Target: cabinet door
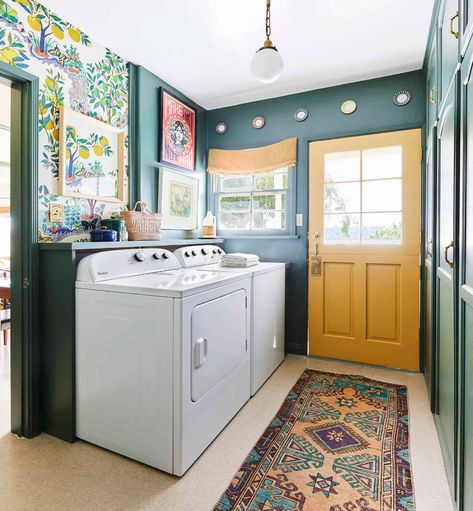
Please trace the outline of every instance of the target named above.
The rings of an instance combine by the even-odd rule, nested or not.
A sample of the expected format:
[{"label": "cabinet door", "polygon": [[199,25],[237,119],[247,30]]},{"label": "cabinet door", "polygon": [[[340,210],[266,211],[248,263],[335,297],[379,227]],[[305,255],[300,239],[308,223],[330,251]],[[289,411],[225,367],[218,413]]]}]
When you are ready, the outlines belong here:
[{"label": "cabinet door", "polygon": [[437,147],[437,133],[436,126],[434,126],[428,140],[426,164],[425,206],[425,237],[424,260],[424,351],[424,370],[430,401],[432,411],[435,411],[435,325],[435,285],[434,272],[437,254],[434,248],[436,246],[436,229],[435,220],[436,202],[435,191]]},{"label": "cabinet door", "polygon": [[458,61],[459,43],[458,39],[459,35],[458,0],[444,0],[440,13],[440,29],[439,36],[441,43],[441,97],[443,102],[446,97],[447,92],[453,78]]},{"label": "cabinet door", "polygon": [[456,466],[457,428],[456,384],[457,380],[457,347],[455,321],[455,299],[457,248],[455,241],[456,233],[456,195],[458,159],[457,98],[457,77],[447,96],[439,119],[438,136],[438,159],[439,163],[437,183],[437,215],[438,221],[436,275],[437,363],[436,371],[437,385],[437,413],[436,420],[448,478],[452,495],[455,495],[455,470]]},{"label": "cabinet door", "polygon": [[437,43],[437,39],[434,35],[432,42],[428,63],[427,86],[427,132],[430,137],[432,128],[436,122],[438,113],[438,96],[439,98],[437,64],[438,58]]},{"label": "cabinet door", "polygon": [[460,193],[462,200],[460,211],[460,259],[459,292],[460,303],[459,310],[459,328],[462,378],[460,380],[463,425],[460,440],[463,453],[463,473],[461,477],[463,492],[463,511],[473,509],[473,487],[471,483],[473,479],[473,44],[469,44],[462,67],[462,155]]}]

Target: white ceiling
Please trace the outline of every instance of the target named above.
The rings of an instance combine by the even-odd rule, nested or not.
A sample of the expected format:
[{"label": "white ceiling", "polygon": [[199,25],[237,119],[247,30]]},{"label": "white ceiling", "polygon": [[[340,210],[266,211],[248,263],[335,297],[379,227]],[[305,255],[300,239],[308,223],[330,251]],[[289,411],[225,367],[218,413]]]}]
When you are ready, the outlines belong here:
[{"label": "white ceiling", "polygon": [[113,1],[81,0],[79,4],[62,0],[42,0],[45,5],[124,58],[145,67],[207,109],[215,108],[419,69],[422,65],[434,0],[272,0],[273,40],[286,63],[284,74],[277,82],[267,85],[260,84],[250,75],[249,67],[252,56],[264,40],[265,0],[117,0]]}]

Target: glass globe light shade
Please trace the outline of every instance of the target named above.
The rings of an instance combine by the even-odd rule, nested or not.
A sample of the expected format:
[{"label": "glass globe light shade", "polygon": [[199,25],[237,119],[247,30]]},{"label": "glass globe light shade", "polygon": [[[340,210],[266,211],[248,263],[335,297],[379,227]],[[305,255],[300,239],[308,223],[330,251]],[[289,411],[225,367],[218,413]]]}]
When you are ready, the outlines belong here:
[{"label": "glass globe light shade", "polygon": [[270,46],[261,48],[254,56],[251,63],[251,72],[256,78],[258,80],[263,83],[271,83],[278,79],[282,73],[283,69],[283,59],[275,47]]}]

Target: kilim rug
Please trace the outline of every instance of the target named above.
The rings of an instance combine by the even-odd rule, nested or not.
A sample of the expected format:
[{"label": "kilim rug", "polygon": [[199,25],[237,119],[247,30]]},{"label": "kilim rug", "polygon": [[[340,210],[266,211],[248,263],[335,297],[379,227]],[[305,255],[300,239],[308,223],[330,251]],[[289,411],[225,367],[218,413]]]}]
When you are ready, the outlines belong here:
[{"label": "kilim rug", "polygon": [[406,387],[368,379],[363,377],[306,370],[288,395],[275,417],[246,459],[213,511],[411,511],[415,510],[410,464],[408,438],[408,408]]}]

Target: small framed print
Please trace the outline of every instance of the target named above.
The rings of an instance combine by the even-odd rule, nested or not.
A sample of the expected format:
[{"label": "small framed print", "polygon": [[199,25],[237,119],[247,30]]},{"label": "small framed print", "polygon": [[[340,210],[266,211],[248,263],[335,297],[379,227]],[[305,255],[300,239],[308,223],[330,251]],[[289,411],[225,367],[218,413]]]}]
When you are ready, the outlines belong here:
[{"label": "small framed print", "polygon": [[195,145],[196,141],[196,110],[163,88],[161,88],[161,96],[160,149],[160,161],[165,164],[181,169],[194,171],[195,167],[196,149]]},{"label": "small framed print", "polygon": [[184,173],[179,171],[165,168],[160,168],[159,173],[159,211],[162,215],[162,229],[194,230],[198,228],[198,210],[199,188],[199,180],[198,176]]},{"label": "small framed print", "polygon": [[96,200],[107,202],[124,202],[124,172],[125,132],[121,129],[112,126],[96,119],[64,107],[60,107],[59,136],[59,195],[64,196]]}]

